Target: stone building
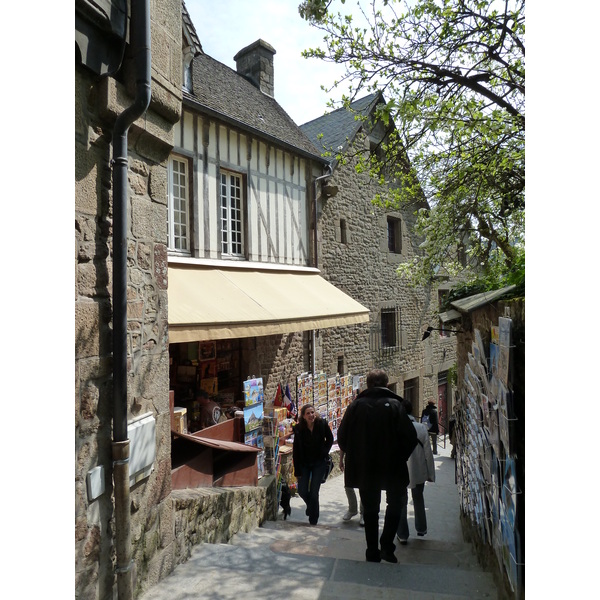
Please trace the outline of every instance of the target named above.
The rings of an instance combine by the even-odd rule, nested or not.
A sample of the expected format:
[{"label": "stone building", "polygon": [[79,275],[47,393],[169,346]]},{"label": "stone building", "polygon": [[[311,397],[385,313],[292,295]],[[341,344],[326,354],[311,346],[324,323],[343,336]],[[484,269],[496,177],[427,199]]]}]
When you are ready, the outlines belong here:
[{"label": "stone building", "polygon": [[[213,343],[227,369],[213,377],[230,400],[238,401],[241,381],[248,376],[264,377],[266,397],[272,397],[279,382],[291,382],[302,370],[364,374],[372,366],[386,367],[397,390],[419,404],[436,392],[444,372],[453,364],[453,338],[419,340],[425,325],[432,325],[438,299],[426,290],[408,291],[394,278],[394,262],[410,256],[416,243],[408,233],[409,214],[383,212],[370,206],[371,191],[362,188],[349,166],[331,165],[274,100],[273,48],[261,39],[239,52],[237,72],[206,56],[182,0],[76,0],[75,131],[75,589],[78,600],[136,597],[186,559],[194,543],[227,540],[238,530],[258,526],[268,515],[266,490],[257,485],[234,489],[174,490],[170,393],[187,393],[178,376],[178,367],[192,367],[204,342]],[[345,129],[342,134],[365,144],[370,131]],[[403,251],[388,250],[389,232],[398,234]],[[327,197],[334,183],[341,193]]]},{"label": "stone building", "polygon": [[[456,338],[439,318],[439,300],[451,285],[441,277],[436,286],[412,288],[399,278],[396,269],[399,264],[413,258],[422,240],[417,239],[412,229],[417,208],[427,208],[427,204],[396,210],[386,210],[370,202],[380,190],[379,184],[369,179],[368,173],[356,174],[356,152],[374,151],[385,136],[385,129],[372,118],[376,105],[384,100],[380,94],[373,94],[353,102],[350,110],[342,108],[300,126],[313,143],[328,154],[333,174],[330,183],[338,188],[337,196],[319,203],[318,256],[319,266],[327,280],[353,297],[370,310],[369,324],[343,329],[334,328],[319,332],[321,355],[318,360],[329,372],[364,372],[373,367],[383,368],[388,372],[392,389],[413,403],[413,414],[418,415],[428,400],[435,399],[440,413],[440,422],[446,424],[448,415],[452,413],[452,389],[450,373],[456,362]],[[424,341],[423,334],[428,326],[439,329]],[[335,158],[341,152],[350,157],[346,163]]]},{"label": "stone building", "polygon": [[[78,599],[132,598],[165,576],[188,555],[193,544],[205,541],[225,541],[241,528],[255,527],[267,517],[269,499],[261,486],[229,490],[173,490],[172,430],[170,401],[175,345],[188,343],[190,330],[204,333],[190,341],[236,340],[235,377],[228,382],[238,393],[243,374],[265,375],[267,393],[311,364],[311,330],[365,321],[366,309],[323,279],[313,266],[314,178],[322,176],[325,160],[273,99],[272,47],[261,41],[244,50],[239,74],[205,56],[182,0],[100,0],[78,0],[75,5],[76,28],[75,101],[75,332],[75,591]],[[186,296],[210,313],[211,321],[188,320]],[[242,218],[235,214],[235,190],[241,191]],[[226,218],[220,190],[226,188],[228,201]],[[183,200],[191,200],[185,219],[181,219]]]},{"label": "stone building", "polygon": [[[181,38],[181,0],[131,1],[123,0],[75,1],[75,283],[75,589],[78,600],[113,598],[117,587],[121,598],[130,596],[135,582],[159,578],[171,570],[170,553],[174,534],[170,474],[169,364],[167,314],[167,187],[168,157],[173,144],[173,126],[180,120],[182,99]],[[117,422],[114,346],[126,347],[124,424],[130,439],[135,435],[131,426],[152,436],[153,461],[141,456],[140,445],[132,443],[129,462],[123,442],[116,451],[113,433],[124,425]],[[116,213],[124,216],[126,247],[115,248]],[[135,121],[125,125],[125,156],[116,156],[115,140],[129,114]],[[126,307],[124,334],[114,333],[114,317],[123,303]],[[116,484],[116,470],[128,462],[131,479],[126,485]],[[125,195],[118,194],[115,178],[125,164]],[[114,274],[126,272],[126,289],[117,294]],[[141,81],[151,97],[146,111],[142,102]],[[124,256],[125,270],[117,269],[115,255]],[[151,40],[151,64],[146,52]]]}]

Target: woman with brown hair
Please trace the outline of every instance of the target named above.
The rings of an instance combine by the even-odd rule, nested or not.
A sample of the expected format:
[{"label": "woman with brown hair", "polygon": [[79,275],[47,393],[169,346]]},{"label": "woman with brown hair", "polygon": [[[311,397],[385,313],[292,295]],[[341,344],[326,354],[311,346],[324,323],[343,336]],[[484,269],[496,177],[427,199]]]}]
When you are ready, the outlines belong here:
[{"label": "woman with brown hair", "polygon": [[310,525],[316,525],[319,517],[319,491],[324,476],[327,472],[328,468],[326,459],[333,444],[333,435],[327,422],[316,413],[313,405],[308,404],[303,406],[300,412],[298,424],[294,427],[293,458],[294,471],[298,481],[298,493],[307,506],[306,512]]}]

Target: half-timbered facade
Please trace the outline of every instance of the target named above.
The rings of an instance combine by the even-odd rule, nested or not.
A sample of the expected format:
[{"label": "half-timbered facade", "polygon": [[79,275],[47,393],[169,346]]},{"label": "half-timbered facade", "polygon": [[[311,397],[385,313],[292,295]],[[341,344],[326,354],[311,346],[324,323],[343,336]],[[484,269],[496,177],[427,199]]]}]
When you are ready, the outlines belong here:
[{"label": "half-timbered facade", "polygon": [[[368,310],[343,291],[321,277],[315,261],[317,205],[323,194],[320,186],[328,179],[327,161],[274,99],[274,48],[261,39],[237,52],[235,70],[205,54],[184,5],[183,28],[183,110],[169,161],[168,233],[169,245],[169,338],[172,369],[171,382],[175,405],[181,405],[207,386],[224,409],[241,404],[243,380],[254,376],[263,378],[265,398],[272,402],[278,384],[294,383],[298,374],[315,369],[316,329],[360,325],[368,320]],[[187,379],[185,367],[194,366],[203,344],[214,347],[218,367],[205,378],[214,380],[214,386],[198,374],[194,382]]]}]

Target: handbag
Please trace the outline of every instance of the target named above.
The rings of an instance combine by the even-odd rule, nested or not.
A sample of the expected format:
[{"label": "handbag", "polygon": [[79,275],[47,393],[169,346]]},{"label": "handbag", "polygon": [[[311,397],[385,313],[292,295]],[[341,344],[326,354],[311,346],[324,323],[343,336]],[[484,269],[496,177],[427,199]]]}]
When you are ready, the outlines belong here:
[{"label": "handbag", "polygon": [[321,483],[325,483],[327,480],[333,469],[333,461],[331,455],[328,455],[326,459],[326,463],[327,467],[325,473],[324,471],[323,477]]}]

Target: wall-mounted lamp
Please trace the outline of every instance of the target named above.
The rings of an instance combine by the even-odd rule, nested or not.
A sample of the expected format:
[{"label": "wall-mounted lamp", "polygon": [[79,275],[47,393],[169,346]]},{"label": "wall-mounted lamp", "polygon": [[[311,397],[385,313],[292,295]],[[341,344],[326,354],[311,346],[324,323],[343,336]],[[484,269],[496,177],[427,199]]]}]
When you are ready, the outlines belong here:
[{"label": "wall-mounted lamp", "polygon": [[329,184],[327,184],[322,187],[322,191],[324,195],[328,198],[334,197],[338,192],[338,186],[333,185]]},{"label": "wall-mounted lamp", "polygon": [[461,331],[462,330],[456,330],[446,329],[436,328],[429,326],[428,326],[426,330],[423,334],[421,342],[428,338],[433,330],[442,331],[449,333],[457,333]]}]

